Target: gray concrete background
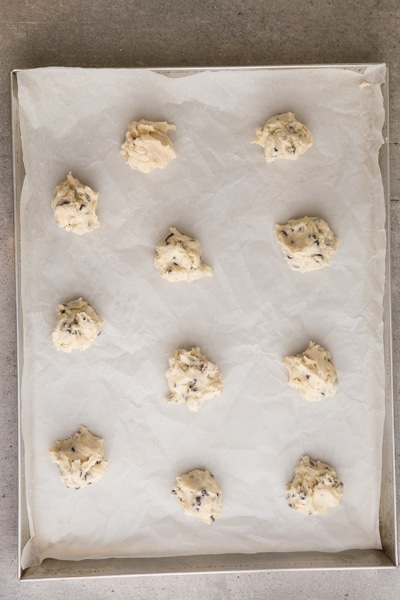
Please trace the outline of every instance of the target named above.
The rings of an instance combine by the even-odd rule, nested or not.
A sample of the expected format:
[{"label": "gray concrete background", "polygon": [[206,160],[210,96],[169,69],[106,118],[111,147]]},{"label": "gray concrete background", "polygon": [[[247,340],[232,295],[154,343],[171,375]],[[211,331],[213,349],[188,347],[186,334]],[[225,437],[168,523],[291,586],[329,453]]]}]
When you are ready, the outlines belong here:
[{"label": "gray concrete background", "polygon": [[[9,74],[12,69],[45,66],[116,67],[211,66],[386,62],[390,69],[390,102],[392,255],[395,418],[399,424],[399,379],[397,371],[400,355],[400,165],[400,84],[399,80],[400,44],[400,2],[395,0],[126,0],[0,0],[0,266],[0,409],[0,599],[57,600],[67,598],[90,599],[152,599],[269,599],[278,600],[291,598],[336,600],[373,599],[397,600],[400,596],[400,570],[382,571],[289,572],[155,577],[34,583],[17,581],[17,410],[15,302],[12,176]],[[396,425],[397,448],[400,448],[400,426]]]}]

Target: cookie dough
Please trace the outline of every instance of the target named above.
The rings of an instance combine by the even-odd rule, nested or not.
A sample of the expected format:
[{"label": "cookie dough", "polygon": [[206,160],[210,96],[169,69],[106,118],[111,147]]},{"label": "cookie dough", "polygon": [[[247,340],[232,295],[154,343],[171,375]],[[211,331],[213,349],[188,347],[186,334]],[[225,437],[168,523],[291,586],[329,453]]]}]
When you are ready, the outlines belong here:
[{"label": "cookie dough", "polygon": [[180,503],[186,515],[196,517],[209,524],[215,521],[215,516],[221,513],[222,507],[222,493],[213,476],[208,470],[196,469],[176,478],[176,484],[172,490],[172,494],[176,496]]},{"label": "cookie dough", "polygon": [[171,140],[167,134],[167,130],[175,130],[175,125],[164,122],[151,122],[143,119],[139,121],[133,121],[129,124],[125,142],[121,145],[121,152],[127,164],[134,170],[138,170],[144,173],[148,173],[157,168],[163,169],[177,156]]},{"label": "cookie dough", "polygon": [[288,370],[289,376],[288,382],[289,386],[297,390],[306,400],[313,401],[318,401],[326,397],[333,397],[336,393],[338,380],[336,371],[330,353],[321,346],[311,341],[306,350],[301,354],[294,356],[289,356],[284,359],[283,363]]},{"label": "cookie dough", "polygon": [[77,179],[73,177],[70,171],[65,180],[55,187],[51,203],[56,222],[59,227],[77,234],[82,235],[99,227],[98,219],[95,213],[99,193],[94,191],[88,186],[83,184]]},{"label": "cookie dough", "polygon": [[51,339],[57,350],[69,353],[73,350],[86,350],[100,334],[104,323],[89,304],[80,298],[64,304],[60,304],[57,310],[58,318],[57,323],[52,333]]},{"label": "cookie dough", "polygon": [[157,245],[154,257],[154,266],[159,272],[161,276],[171,282],[185,281],[190,282],[208,276],[212,276],[212,269],[207,265],[201,261],[201,247],[199,241],[180,233],[175,227],[171,227],[165,240]]},{"label": "cookie dough", "polygon": [[79,430],[68,439],[61,441],[56,441],[53,447],[48,452],[51,460],[57,464],[59,468],[61,482],[67,487],[78,489],[97,482],[103,477],[108,467],[108,461],[104,458],[103,439],[90,433],[86,426],[81,426]]},{"label": "cookie dough", "polygon": [[312,460],[307,455],[302,457],[296,466],[294,479],[286,487],[288,505],[296,511],[306,515],[324,515],[340,503],[343,493],[343,484],[340,480],[335,470],[327,464],[318,460]]},{"label": "cookie dough", "polygon": [[330,258],[337,248],[338,240],[326,222],[322,218],[304,216],[303,218],[289,220],[286,225],[275,225],[275,236],[282,249],[283,255],[289,267],[294,270],[302,272],[317,270],[328,266]]},{"label": "cookie dough", "polygon": [[222,395],[223,390],[222,377],[218,367],[201,354],[199,346],[189,350],[181,349],[177,349],[174,354],[169,360],[169,368],[166,373],[167,381],[171,394],[164,399],[169,403],[186,403],[190,411],[198,412],[206,400]]},{"label": "cookie dough", "polygon": [[293,113],[289,112],[275,115],[268,120],[264,126],[256,129],[256,137],[251,141],[263,147],[264,156],[267,163],[280,159],[296,160],[300,156],[306,152],[313,144],[312,134],[305,125],[298,121]]}]

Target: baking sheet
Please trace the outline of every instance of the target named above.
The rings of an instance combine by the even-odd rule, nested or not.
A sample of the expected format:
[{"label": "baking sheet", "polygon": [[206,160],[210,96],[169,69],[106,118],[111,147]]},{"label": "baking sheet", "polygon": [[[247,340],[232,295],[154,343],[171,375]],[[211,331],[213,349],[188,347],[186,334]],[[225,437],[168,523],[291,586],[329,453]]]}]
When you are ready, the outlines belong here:
[{"label": "baking sheet", "polygon": [[[378,156],[384,115],[380,84],[384,78],[383,64],[361,74],[343,69],[228,70],[186,73],[177,79],[152,71],[118,70],[43,69],[18,72],[22,140],[26,177],[21,202],[21,292],[24,338],[24,363],[22,383],[22,421],[25,449],[28,508],[32,538],[24,551],[23,566],[31,566],[46,557],[75,559],[114,556],[157,556],[212,553],[380,548],[378,521],[384,394],[382,322],[385,246],[385,212]],[[167,392],[164,373],[175,347],[198,345],[222,370],[226,392],[194,415],[182,407],[167,406],[162,399]],[[305,275],[288,271],[274,240],[273,225],[308,213],[325,218],[341,241],[329,269]],[[333,463],[346,487],[342,505],[324,518],[305,519],[286,508],[284,487],[302,453]],[[55,440],[70,436],[82,423],[104,438],[110,470],[100,484],[77,492],[62,487],[46,452]],[[129,120],[142,117],[173,122],[178,128],[172,137],[179,156],[166,170],[147,176],[129,170],[118,152]],[[303,350],[311,338],[330,349],[341,382],[336,397],[310,405],[287,386],[282,357]],[[152,254],[171,224],[201,240],[204,260],[214,267],[215,277],[191,284],[167,284],[152,268]],[[49,201],[52,189],[69,171],[99,191],[100,229],[82,238],[63,232],[54,223]],[[77,356],[59,355],[49,342],[58,303],[83,295],[106,321],[103,333],[90,350]],[[272,115],[289,109],[313,131],[314,147],[297,162],[264,164],[260,148],[249,143],[256,128]],[[169,492],[176,475],[195,467],[210,468],[224,492],[224,511],[211,528],[185,517]]]}]

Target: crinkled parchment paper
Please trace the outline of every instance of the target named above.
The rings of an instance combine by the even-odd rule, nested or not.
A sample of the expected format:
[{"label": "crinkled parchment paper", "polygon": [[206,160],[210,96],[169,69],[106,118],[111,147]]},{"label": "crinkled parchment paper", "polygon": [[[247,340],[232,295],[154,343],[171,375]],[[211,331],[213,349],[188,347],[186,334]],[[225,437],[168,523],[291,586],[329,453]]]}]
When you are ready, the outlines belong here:
[{"label": "crinkled parchment paper", "polygon": [[[381,87],[384,65],[360,73],[339,68],[274,69],[191,72],[173,77],[147,70],[43,69],[18,72],[18,83],[23,150],[26,175],[21,201],[23,346],[22,419],[31,538],[23,554],[25,568],[47,557],[78,559],[93,557],[159,556],[207,553],[316,550],[335,551],[351,548],[379,548],[378,516],[384,410],[383,315],[382,305],[385,271],[385,206],[378,160],[384,115]],[[165,403],[167,361],[176,348],[197,345],[223,371],[224,395],[208,402],[198,414]],[[303,274],[288,270],[274,238],[273,225],[304,215],[324,217],[340,240],[329,269]],[[284,485],[292,478],[295,463],[305,452],[334,466],[344,483],[343,502],[325,517],[306,518],[287,508]],[[55,441],[71,436],[82,423],[103,439],[110,469],[100,483],[78,491],[64,488],[46,451]],[[119,152],[130,119],[166,120],[177,127],[171,134],[178,156],[166,169],[146,175],[129,169]],[[287,373],[281,361],[286,355],[301,352],[311,339],[330,350],[340,378],[336,397],[310,404],[287,385]],[[172,225],[201,241],[204,261],[213,267],[215,276],[191,283],[168,284],[153,268],[153,250]],[[80,238],[57,227],[49,204],[53,189],[69,172],[100,192],[98,207],[100,228]],[[278,112],[292,111],[314,134],[314,146],[296,162],[280,161],[267,165],[258,146],[250,143],[257,127]],[[102,334],[85,353],[59,354],[50,341],[58,304],[81,296],[88,301],[105,321]],[[170,491],[177,475],[199,466],[211,470],[223,491],[223,512],[211,527],[185,516]]]}]

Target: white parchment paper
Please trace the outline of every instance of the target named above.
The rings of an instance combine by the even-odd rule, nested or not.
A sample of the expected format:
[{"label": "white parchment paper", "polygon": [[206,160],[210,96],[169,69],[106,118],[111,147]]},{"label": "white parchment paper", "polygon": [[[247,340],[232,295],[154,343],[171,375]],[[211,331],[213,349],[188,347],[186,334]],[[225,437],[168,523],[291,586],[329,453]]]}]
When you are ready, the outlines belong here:
[{"label": "white parchment paper", "polygon": [[[378,525],[384,409],[384,380],[382,306],[385,270],[385,206],[378,158],[384,115],[381,88],[386,67],[379,65],[361,73],[339,68],[196,71],[173,77],[147,70],[41,69],[17,73],[23,150],[26,175],[21,201],[23,348],[22,419],[31,539],[23,553],[24,568],[47,558],[79,559],[92,557],[157,556],[213,553],[310,550],[337,551],[350,548],[380,548]],[[208,402],[198,414],[165,403],[167,360],[176,348],[197,345],[223,371],[224,396]],[[304,215],[324,217],[340,240],[328,269],[304,274],[289,271],[274,238],[273,225]],[[343,503],[324,517],[305,518],[287,507],[284,486],[292,477],[295,464],[304,453],[333,465],[344,483]],[[110,469],[100,483],[78,491],[64,488],[46,451],[56,441],[70,436],[83,424],[103,438]],[[166,169],[147,175],[129,170],[119,151],[129,121],[142,118],[174,122],[177,130],[171,134],[178,156]],[[310,404],[288,386],[283,357],[303,351],[311,339],[330,350],[340,379],[336,397]],[[153,250],[172,225],[201,241],[204,261],[213,267],[215,276],[192,283],[169,284],[153,269]],[[82,237],[61,230],[55,223],[50,205],[52,190],[69,172],[100,192],[98,208],[100,228]],[[266,165],[259,147],[250,143],[257,127],[277,112],[291,111],[312,130],[315,145],[297,161],[280,161]],[[88,351],[69,355],[57,352],[50,341],[58,304],[83,296],[105,320],[103,332]],[[223,491],[223,512],[211,527],[185,516],[170,491],[176,476],[194,468],[209,468]]]}]

